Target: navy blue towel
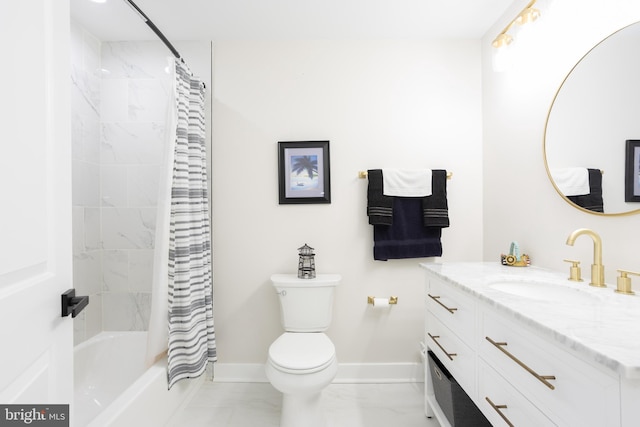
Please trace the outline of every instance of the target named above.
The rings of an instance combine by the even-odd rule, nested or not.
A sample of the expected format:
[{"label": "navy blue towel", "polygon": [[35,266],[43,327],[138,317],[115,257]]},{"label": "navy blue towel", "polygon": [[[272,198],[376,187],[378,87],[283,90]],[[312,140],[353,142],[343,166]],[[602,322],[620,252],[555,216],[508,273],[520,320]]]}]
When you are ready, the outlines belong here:
[{"label": "navy blue towel", "polygon": [[410,258],[433,257],[442,255],[441,233],[443,227],[424,227],[423,222],[423,198],[406,198],[396,197],[393,204],[393,225],[374,225],[374,260],[381,260]]}]

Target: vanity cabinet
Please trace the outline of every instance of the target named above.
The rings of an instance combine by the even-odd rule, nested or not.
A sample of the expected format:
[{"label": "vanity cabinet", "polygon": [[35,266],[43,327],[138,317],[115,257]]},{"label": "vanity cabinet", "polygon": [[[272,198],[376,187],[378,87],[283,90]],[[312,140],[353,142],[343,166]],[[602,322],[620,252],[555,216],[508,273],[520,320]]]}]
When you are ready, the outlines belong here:
[{"label": "vanity cabinet", "polygon": [[[631,426],[640,425],[640,418],[623,424],[620,416],[625,413],[621,404],[626,387],[614,372],[589,360],[584,360],[578,352],[550,340],[515,314],[502,310],[499,304],[465,291],[462,287],[427,269],[425,331],[426,346],[435,354],[494,426],[574,426],[578,427]],[[443,427],[450,425],[443,416],[433,394],[430,372],[425,369],[425,412],[427,416],[435,416]],[[630,421],[636,414],[629,414],[626,421]],[[632,398],[638,395],[634,392],[628,394]]]},{"label": "vanity cabinet", "polygon": [[[480,310],[478,358],[492,369],[544,415],[558,426],[619,426],[619,395],[617,378],[583,361],[564,350],[541,338],[524,326],[497,314],[491,309],[482,306]],[[491,398],[488,390],[479,394],[479,406],[484,413],[497,412],[509,417],[511,405],[508,399]],[[490,405],[487,397],[497,405],[506,405],[507,409],[500,411]],[[513,425],[523,425],[514,421]]]},{"label": "vanity cabinet", "polygon": [[474,327],[476,315],[476,306],[473,300],[461,293],[442,285],[435,281],[427,290],[426,295],[427,314],[426,319],[425,338],[427,345],[468,394],[468,390],[475,390],[475,346],[473,345]]}]

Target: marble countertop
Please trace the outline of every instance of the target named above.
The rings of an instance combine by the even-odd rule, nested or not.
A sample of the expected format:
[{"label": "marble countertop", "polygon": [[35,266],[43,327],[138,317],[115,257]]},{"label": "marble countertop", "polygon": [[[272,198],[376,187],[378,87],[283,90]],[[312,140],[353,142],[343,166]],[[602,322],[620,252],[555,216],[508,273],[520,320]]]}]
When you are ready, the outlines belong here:
[{"label": "marble countertop", "polygon": [[[640,379],[640,296],[614,293],[615,285],[608,284],[608,288],[596,288],[588,285],[589,272],[583,275],[584,282],[568,281],[568,268],[566,274],[535,267],[508,267],[496,262],[452,262],[448,263],[423,263],[419,265],[455,287],[474,296],[503,314],[515,318],[528,325],[542,335],[560,345],[573,349],[586,359],[601,365],[627,379]],[[541,285],[540,296],[524,297],[498,290],[499,283],[520,281],[530,282]],[[557,295],[551,297],[548,286],[561,286],[565,288]]]}]

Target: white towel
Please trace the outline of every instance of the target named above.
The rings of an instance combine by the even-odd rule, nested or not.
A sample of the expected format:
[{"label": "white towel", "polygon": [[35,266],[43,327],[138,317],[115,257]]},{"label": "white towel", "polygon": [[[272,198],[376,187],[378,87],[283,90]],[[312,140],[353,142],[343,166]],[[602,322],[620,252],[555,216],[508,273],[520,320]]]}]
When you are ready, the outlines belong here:
[{"label": "white towel", "polygon": [[408,197],[423,197],[432,195],[432,173],[431,169],[411,170],[386,169],[382,169],[383,181],[383,193],[385,196]]},{"label": "white towel", "polygon": [[551,170],[551,173],[553,180],[564,196],[573,196],[586,195],[590,193],[589,176],[587,168],[579,167],[572,167],[570,168],[560,168]]}]

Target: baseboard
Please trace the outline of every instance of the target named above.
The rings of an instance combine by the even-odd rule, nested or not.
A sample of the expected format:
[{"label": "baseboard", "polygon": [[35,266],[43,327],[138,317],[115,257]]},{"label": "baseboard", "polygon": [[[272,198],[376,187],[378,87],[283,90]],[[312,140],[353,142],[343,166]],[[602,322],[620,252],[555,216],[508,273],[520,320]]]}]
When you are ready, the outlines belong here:
[{"label": "baseboard", "polygon": [[[393,383],[424,382],[423,363],[344,363],[338,365],[338,373],[333,383]],[[264,364],[251,364],[218,363],[214,364],[214,382],[268,382],[265,373]]]},{"label": "baseboard", "polygon": [[352,363],[339,364],[338,373],[333,383],[396,383],[419,382],[424,382],[424,372],[422,363],[374,363],[370,364]]}]

